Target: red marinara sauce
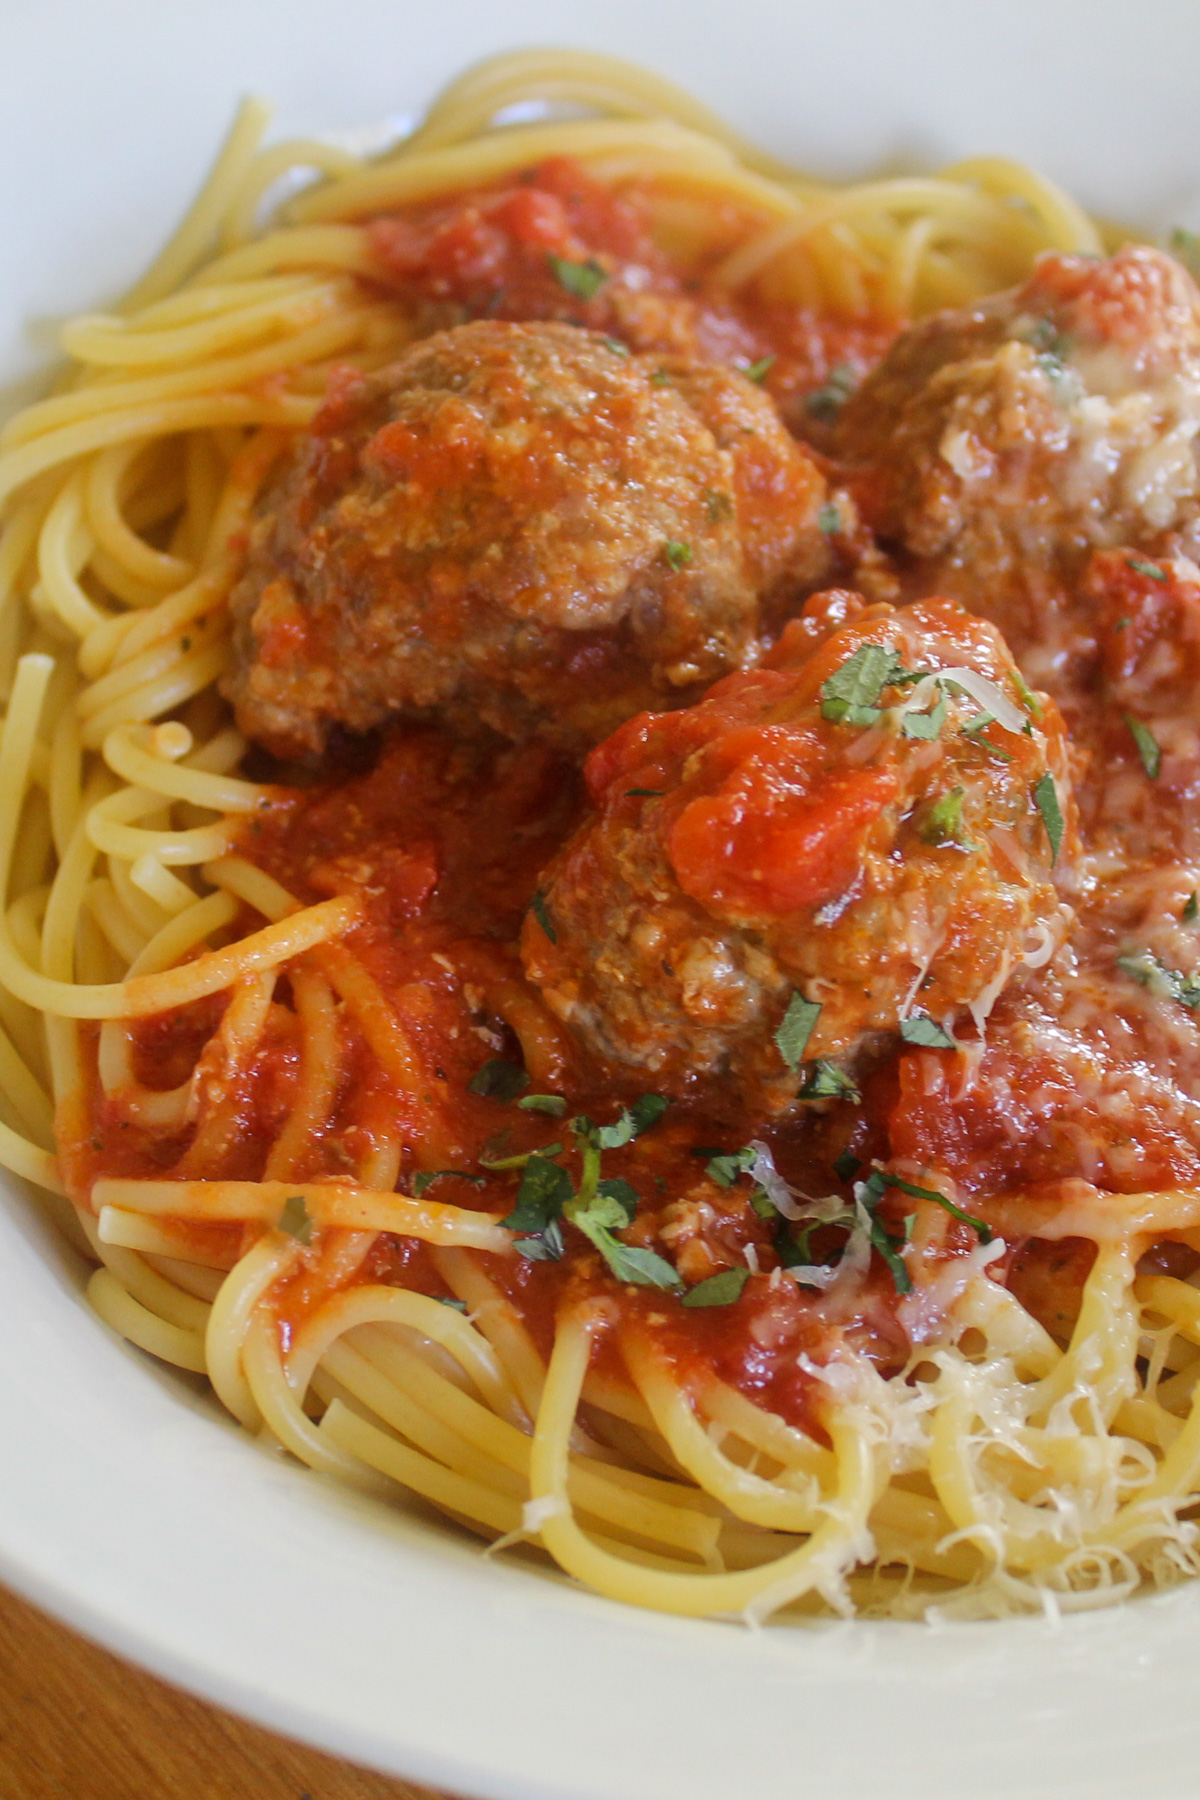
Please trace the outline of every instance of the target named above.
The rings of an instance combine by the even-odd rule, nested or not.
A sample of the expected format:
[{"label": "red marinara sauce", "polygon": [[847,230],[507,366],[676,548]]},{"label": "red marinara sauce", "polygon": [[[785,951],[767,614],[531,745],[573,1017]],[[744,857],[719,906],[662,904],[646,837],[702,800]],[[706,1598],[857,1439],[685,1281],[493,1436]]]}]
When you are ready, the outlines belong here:
[{"label": "red marinara sauce", "polygon": [[831,372],[851,387],[882,355],[903,321],[871,315],[833,316],[722,289],[711,277],[720,258],[763,224],[730,202],[706,208],[704,248],[679,240],[669,253],[654,228],[655,194],[650,184],[630,182],[615,194],[568,158],[554,158],[503,182],[376,217],[367,232],[387,287],[416,311],[422,331],[486,316],[516,321],[561,320],[609,335],[637,351],[690,355],[755,371],[792,429],[821,445],[830,414],[822,395]]}]

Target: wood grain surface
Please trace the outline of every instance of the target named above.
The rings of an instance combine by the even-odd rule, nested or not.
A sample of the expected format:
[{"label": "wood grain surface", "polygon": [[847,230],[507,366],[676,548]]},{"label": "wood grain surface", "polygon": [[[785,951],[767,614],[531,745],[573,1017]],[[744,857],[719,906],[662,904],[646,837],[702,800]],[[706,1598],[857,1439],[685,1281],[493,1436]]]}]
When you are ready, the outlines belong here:
[{"label": "wood grain surface", "polygon": [[432,1791],[382,1776],[297,1745],[177,1691],[81,1639],[0,1588],[0,1800],[446,1800]]}]

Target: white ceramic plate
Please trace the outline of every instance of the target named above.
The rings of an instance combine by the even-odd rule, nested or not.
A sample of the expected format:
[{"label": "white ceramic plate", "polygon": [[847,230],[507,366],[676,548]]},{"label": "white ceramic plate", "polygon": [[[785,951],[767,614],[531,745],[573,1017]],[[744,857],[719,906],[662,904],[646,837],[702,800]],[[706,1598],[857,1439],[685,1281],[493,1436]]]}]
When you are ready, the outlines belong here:
[{"label": "white ceramic plate", "polygon": [[[249,1443],[192,1387],[111,1338],[82,1305],[80,1269],[13,1183],[0,1196],[0,1576],[86,1632],[170,1678],[278,1728],[391,1771],[496,1800],[729,1800],[742,1795],[884,1796],[907,1800],[1194,1800],[1200,1789],[1200,1587],[1055,1626],[1040,1621],[948,1628],[841,1624],[751,1631],[629,1612],[519,1564],[490,1559],[434,1522],[358,1500]],[[1034,161],[1093,207],[1151,226],[1200,220],[1200,13],[1189,0],[909,0],[743,0],[706,11],[703,0],[443,1],[436,8],[383,0],[7,0],[0,12],[0,222],[0,381],[29,374],[39,359],[36,321],[101,302],[136,272],[187,200],[241,92],[274,96],[286,131],[349,128],[417,108],[457,67],[502,47],[562,41],[637,57],[673,75],[779,151],[820,170],[846,174],[994,149]]]}]

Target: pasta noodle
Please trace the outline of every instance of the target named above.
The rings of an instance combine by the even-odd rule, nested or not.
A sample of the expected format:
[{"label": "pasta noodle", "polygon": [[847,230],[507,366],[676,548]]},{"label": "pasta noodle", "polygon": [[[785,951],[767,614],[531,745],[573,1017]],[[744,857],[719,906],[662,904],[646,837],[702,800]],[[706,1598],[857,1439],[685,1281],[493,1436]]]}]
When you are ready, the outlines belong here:
[{"label": "pasta noodle", "polygon": [[[1104,236],[1052,183],[1004,159],[973,159],[932,175],[831,188],[763,154],[664,81],[607,58],[540,50],[497,58],[452,83],[411,136],[367,163],[320,141],[263,145],[266,108],[247,103],[180,230],[118,308],[69,322],[54,390],[11,420],[0,436],[0,694],[6,707],[0,744],[0,1164],[74,1204],[97,1263],[87,1297],[103,1321],[151,1355],[206,1376],[235,1417],[311,1465],[385,1493],[415,1493],[490,1541],[528,1541],[599,1592],[643,1607],[760,1619],[781,1608],[982,1614],[1098,1604],[1198,1566],[1191,1509],[1200,1490],[1200,1291],[1138,1262],[1163,1237],[1200,1249],[1200,1191],[1110,1195],[1084,1183],[1053,1217],[1034,1198],[999,1196],[989,1218],[1000,1235],[1098,1246],[1070,1336],[1058,1342],[991,1274],[984,1247],[959,1257],[942,1333],[888,1377],[850,1346],[808,1369],[810,1429],[802,1430],[701,1362],[669,1357],[645,1321],[623,1319],[611,1298],[565,1289],[553,1332],[540,1338],[494,1274],[514,1248],[495,1194],[448,1186],[427,1198],[417,1177],[464,1171],[445,1077],[432,1066],[425,1037],[354,949],[362,908],[348,891],[305,903],[254,858],[252,830],[280,812],[279,790],[242,772],[246,747],[214,685],[231,664],[229,600],[257,500],[291,441],[319,412],[331,370],[385,368],[420,328],[383,284],[366,220],[480,188],[561,156],[616,193],[633,188],[664,245],[721,293],[843,321],[916,319],[1020,281],[1044,249],[1099,254]],[[492,1033],[512,1032],[536,1094],[560,1090],[572,1049],[536,992],[477,943],[457,973],[484,996]],[[244,1085],[283,1030],[296,1077],[259,1172],[232,1173],[246,1129]],[[362,1126],[356,1167],[314,1179],[308,1154],[363,1071],[388,1097]],[[186,1145],[158,1174],[111,1147],[90,1149],[100,1105],[129,1132]],[[950,1221],[922,1210],[914,1251],[932,1283]],[[442,1297],[409,1287],[383,1249],[402,1240]],[[146,1026],[161,1027],[163,1086],[147,1079]],[[196,1031],[189,1068],[175,1052]]]}]

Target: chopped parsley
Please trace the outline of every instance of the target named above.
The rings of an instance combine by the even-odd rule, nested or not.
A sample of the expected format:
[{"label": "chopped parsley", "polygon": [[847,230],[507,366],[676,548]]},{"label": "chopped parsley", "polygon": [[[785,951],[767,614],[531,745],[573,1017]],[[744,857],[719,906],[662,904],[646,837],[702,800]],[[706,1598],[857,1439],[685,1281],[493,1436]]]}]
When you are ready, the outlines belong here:
[{"label": "chopped parsley", "polygon": [[494,1058],[488,1060],[476,1071],[467,1084],[468,1091],[476,1095],[508,1103],[513,1101],[528,1087],[529,1078],[524,1068],[503,1059]]},{"label": "chopped parsley", "polygon": [[740,1298],[750,1276],[749,1268],[729,1268],[703,1280],[682,1296],[682,1304],[691,1307],[704,1307],[732,1305]]},{"label": "chopped parsley", "polygon": [[1023,703],[1036,720],[1040,722],[1043,715],[1041,701],[1025,680],[1019,669],[1014,666],[1012,673],[1014,684]]},{"label": "chopped parsley", "polygon": [[640,1097],[631,1107],[623,1108],[617,1120],[609,1125],[597,1126],[585,1115],[580,1115],[571,1121],[572,1130],[579,1139],[602,1150],[622,1147],[658,1123],[669,1105],[668,1101],[660,1095],[649,1093]]},{"label": "chopped parsley", "polygon": [[610,336],[605,336],[602,340],[606,347],[614,354],[627,357],[631,354],[629,346],[620,340]]},{"label": "chopped parsley", "polygon": [[649,380],[651,385],[658,386],[672,385],[672,378],[670,372],[663,368],[659,368],[650,375]]},{"label": "chopped parsley", "polygon": [[517,1104],[520,1109],[556,1118],[565,1116],[567,1109],[567,1101],[563,1096],[548,1094],[527,1094],[518,1099]]},{"label": "chopped parsley", "polygon": [[960,728],[961,734],[973,738],[992,754],[1005,762],[1011,763],[1013,759],[1008,751],[998,746],[988,739],[984,739],[981,735],[986,728],[995,722],[995,717],[991,712],[983,711],[964,723]]},{"label": "chopped parsley", "polygon": [[601,1253],[615,1278],[624,1283],[668,1289],[678,1289],[684,1284],[673,1265],[653,1251],[640,1247],[627,1245],[613,1235],[608,1227],[596,1221],[591,1213],[574,1213],[572,1221]]},{"label": "chopped parsley", "polygon": [[1194,888],[1184,905],[1181,914],[1182,921],[1186,923],[1194,923],[1200,914],[1200,897]]},{"label": "chopped parsley", "polygon": [[452,1296],[435,1296],[439,1303],[462,1314],[466,1314],[468,1310],[467,1302],[460,1298]]},{"label": "chopped parsley", "polygon": [[1056,862],[1063,837],[1064,822],[1053,777],[1047,772],[1034,787],[1033,796],[1044,823],[1051,850],[1051,866]]},{"label": "chopped parsley", "polygon": [[966,1212],[938,1191],[918,1185],[883,1171],[875,1170],[867,1182],[859,1186],[870,1190],[876,1196],[875,1205],[888,1189],[896,1189],[912,1197],[924,1200],[937,1205],[952,1216],[974,1229],[981,1243],[986,1245],[992,1241],[993,1235],[990,1227],[982,1220]]},{"label": "chopped parsley", "polygon": [[1132,557],[1125,557],[1126,564],[1131,570],[1157,582],[1164,583],[1168,580],[1167,573],[1155,563]]},{"label": "chopped parsley", "polygon": [[491,1147],[486,1145],[479,1159],[482,1167],[490,1171],[505,1171],[525,1168],[532,1156],[554,1157],[562,1153],[563,1146],[559,1141],[539,1146],[534,1150],[499,1156],[489,1153]]},{"label": "chopped parsley", "polygon": [[901,1020],[899,1028],[901,1037],[905,1042],[913,1045],[940,1049],[955,1048],[955,1040],[931,1018],[925,1015],[912,1015]]},{"label": "chopped parsley", "polygon": [[482,1185],[487,1178],[477,1174],[456,1169],[442,1169],[438,1170],[421,1170],[414,1172],[412,1179],[412,1197],[421,1198],[433,1183],[444,1178],[454,1177],[476,1185]]},{"label": "chopped parsley", "polygon": [[743,372],[750,381],[761,385],[778,358],[772,353],[763,356],[746,367]]},{"label": "chopped parsley", "polygon": [[737,1151],[729,1153],[715,1153],[707,1163],[705,1174],[719,1186],[731,1188],[742,1174],[748,1173],[758,1154],[754,1147],[748,1145]]},{"label": "chopped parsley", "polygon": [[937,684],[937,700],[929,712],[923,714],[906,711],[903,717],[902,726],[903,734],[906,738],[931,741],[939,737],[947,715],[947,703],[941,684]]},{"label": "chopped parsley", "polygon": [[560,1261],[566,1251],[560,1220],[552,1219],[541,1234],[519,1238],[515,1246],[517,1253],[530,1261]]},{"label": "chopped parsley", "polygon": [[537,1152],[529,1157],[522,1174],[514,1208],[501,1222],[504,1227],[517,1232],[541,1235],[551,1223],[561,1216],[564,1206],[574,1196],[569,1174],[559,1164]]},{"label": "chopped parsley", "polygon": [[852,1180],[862,1166],[861,1160],[847,1150],[839,1154],[833,1163],[834,1172],[842,1182],[848,1182]]},{"label": "chopped parsley", "polygon": [[573,296],[586,302],[592,299],[599,289],[609,279],[606,270],[594,259],[590,258],[583,262],[574,262],[549,253],[547,260],[552,273],[563,288]]},{"label": "chopped parsley", "polygon": [[668,540],[663,547],[663,556],[674,573],[678,573],[692,561],[693,554],[690,546],[684,542],[676,540]]},{"label": "chopped parsley", "polygon": [[304,1246],[308,1246],[312,1240],[313,1220],[308,1211],[304,1195],[291,1195],[285,1202],[278,1223],[278,1229]]},{"label": "chopped parsley", "polygon": [[847,364],[841,363],[831,368],[824,384],[807,397],[805,407],[809,415],[824,423],[833,424],[846,401],[855,390],[858,379],[853,369]]},{"label": "chopped parsley", "polygon": [[870,643],[862,645],[826,679],[821,688],[821,717],[833,722],[862,726],[875,724],[880,716],[879,701],[884,688],[910,676],[912,672],[903,669],[893,647]]},{"label": "chopped parsley", "polygon": [[[615,1234],[633,1222],[639,1201],[636,1189],[622,1177],[600,1178],[601,1151],[622,1146],[659,1121],[667,1103],[660,1095],[647,1094],[623,1111],[615,1123],[601,1127],[582,1114],[570,1121],[581,1160],[580,1181],[576,1190],[568,1170],[552,1159],[562,1153],[562,1144],[548,1145],[523,1157],[508,1158],[508,1166],[524,1165],[513,1209],[501,1223],[519,1236],[515,1249],[530,1261],[559,1260],[564,1255],[563,1221],[571,1223],[599,1250],[612,1274],[622,1282],[673,1290],[684,1285],[671,1264],[651,1250],[624,1244]],[[532,1097],[555,1100],[556,1096]]]},{"label": "chopped parsley", "polygon": [[965,791],[960,787],[955,787],[939,798],[928,810],[919,828],[919,835],[924,842],[934,845],[954,845],[965,850],[973,850],[976,845],[965,835],[962,819],[962,805]]},{"label": "chopped parsley", "polygon": [[817,517],[817,527],[823,533],[829,535],[838,533],[842,526],[841,515],[838,507],[832,503],[826,503],[819,511]]},{"label": "chopped parsley", "polygon": [[625,797],[663,797],[665,790],[657,790],[646,788],[632,788],[625,791]]},{"label": "chopped parsley", "polygon": [[1189,1010],[1196,1010],[1200,1005],[1200,974],[1187,974],[1164,965],[1148,949],[1132,954],[1119,955],[1116,959],[1117,966],[1138,983],[1146,987],[1155,998],[1177,1001]]},{"label": "chopped parsley", "polygon": [[550,916],[544,890],[539,887],[535,892],[529,904],[529,909],[551,943],[557,945],[557,933]]},{"label": "chopped parsley", "polygon": [[706,509],[710,522],[716,523],[731,517],[734,512],[734,503],[731,495],[721,490],[708,489],[705,496]]},{"label": "chopped parsley", "polygon": [[821,1004],[807,999],[794,989],[782,1020],[774,1035],[774,1041],[787,1067],[794,1073],[799,1070],[806,1048],[822,1009]]},{"label": "chopped parsley", "polygon": [[1157,779],[1161,767],[1162,751],[1152,732],[1144,723],[1131,715],[1125,714],[1125,721],[1135,742],[1146,775],[1152,780]]},{"label": "chopped parsley", "polygon": [[810,1100],[830,1098],[848,1099],[856,1102],[861,1099],[861,1095],[852,1079],[834,1063],[825,1059],[819,1059],[813,1065],[797,1096],[802,1100]]}]

